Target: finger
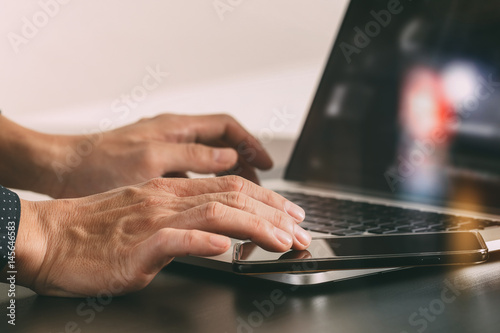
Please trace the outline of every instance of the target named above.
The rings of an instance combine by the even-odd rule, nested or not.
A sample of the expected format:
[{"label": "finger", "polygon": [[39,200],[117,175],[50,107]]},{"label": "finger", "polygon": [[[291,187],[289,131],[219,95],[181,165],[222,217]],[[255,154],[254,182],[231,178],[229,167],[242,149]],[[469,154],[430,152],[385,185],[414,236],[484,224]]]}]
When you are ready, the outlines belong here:
[{"label": "finger", "polygon": [[155,188],[164,188],[169,194],[173,192],[178,196],[182,197],[193,196],[210,193],[233,192],[241,192],[267,205],[285,212],[299,221],[303,221],[305,217],[305,213],[303,209],[295,204],[286,199],[282,196],[270,190],[257,185],[249,181],[237,176],[224,176],[226,177],[194,179],[175,179],[167,181],[160,179],[156,179],[146,183],[142,186],[149,186]]},{"label": "finger", "polygon": [[272,168],[272,160],[269,155],[256,138],[247,131],[232,117],[223,114],[211,115],[190,117],[188,121],[190,130],[194,135],[197,142],[207,143],[219,140],[223,141],[227,145],[234,148],[240,156],[243,156],[252,166],[266,170]]},{"label": "finger", "polygon": [[212,202],[218,202],[224,205],[241,210],[256,215],[260,216],[271,222],[275,226],[280,227],[281,224],[290,222],[292,224],[297,224],[298,221],[283,211],[265,204],[243,193],[233,191],[231,192],[209,193],[195,196],[178,198],[179,202],[178,206],[179,212],[200,206]]},{"label": "finger", "polygon": [[260,186],[260,182],[255,169],[252,165],[242,158],[240,157],[238,162],[237,165],[239,165],[239,169],[237,175],[244,178],[249,180],[254,183]]},{"label": "finger", "polygon": [[226,206],[218,202],[212,202],[187,210],[176,215],[175,218],[170,218],[165,222],[171,227],[183,229],[197,229],[241,239],[250,239],[260,246],[271,251],[287,251],[292,245],[298,249],[305,249],[304,245],[294,239],[293,235],[295,223],[290,222],[281,226],[281,228],[275,227],[272,223],[261,217],[232,207]]},{"label": "finger", "polygon": [[225,193],[214,193],[196,196],[192,197],[182,198],[183,204],[182,211],[206,204],[212,202],[218,202],[224,205],[241,210],[254,215],[259,216],[270,222],[276,227],[281,229],[293,235],[294,237],[294,245],[299,243],[307,247],[310,244],[311,238],[310,234],[298,225],[296,220],[284,212],[254,199],[246,194],[238,192],[227,192]]},{"label": "finger", "polygon": [[161,151],[159,152],[164,158],[164,164],[165,172],[181,172],[192,171],[198,173],[214,173],[223,171],[231,168],[237,162],[238,156],[236,152],[230,148],[216,148],[210,147],[200,144],[191,143],[185,144],[172,144],[168,143],[160,146]]},{"label": "finger", "polygon": [[[255,158],[255,150],[244,150],[238,149],[238,162],[230,169],[223,172],[219,174],[219,176],[230,175],[236,175],[242,177],[251,181],[257,184],[260,183],[254,167],[250,162]],[[216,140],[208,143],[207,144],[214,147],[227,147],[227,144],[220,140]]]},{"label": "finger", "polygon": [[234,175],[239,176],[248,180],[258,185],[260,184],[258,177],[255,171],[254,167],[253,167],[243,159],[240,156],[237,163],[230,169],[223,172],[217,174],[217,176],[221,176]]},{"label": "finger", "polygon": [[229,249],[231,242],[229,238],[221,235],[217,235],[197,230],[186,230],[169,228],[165,228],[159,230],[139,245],[137,253],[137,258],[138,262],[143,263],[143,271],[147,274],[155,274],[171,261],[175,257],[192,255],[201,256],[212,256],[224,253]]}]

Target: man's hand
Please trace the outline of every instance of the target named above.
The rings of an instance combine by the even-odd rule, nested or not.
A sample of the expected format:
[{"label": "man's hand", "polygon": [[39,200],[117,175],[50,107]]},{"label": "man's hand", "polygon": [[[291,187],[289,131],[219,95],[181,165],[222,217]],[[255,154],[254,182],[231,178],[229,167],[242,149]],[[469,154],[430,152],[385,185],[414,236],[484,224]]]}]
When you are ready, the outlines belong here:
[{"label": "man's hand", "polygon": [[0,116],[0,155],[10,157],[0,163],[0,182],[5,186],[45,193],[55,198],[79,197],[99,193],[123,186],[137,184],[153,178],[165,176],[185,176],[185,172],[190,171],[198,173],[227,173],[236,174],[258,183],[254,168],[269,169],[272,165],[272,161],[259,142],[229,115],[187,116],[164,114],[154,118],[142,120],[134,124],[103,133],[76,136],[43,134],[26,129]]},{"label": "man's hand", "polygon": [[[57,163],[52,162],[53,170],[58,179],[51,187],[50,193],[55,197],[78,197],[97,193],[127,185],[137,184],[156,177],[175,175],[185,176],[185,172],[190,171],[203,174],[224,172],[232,168],[235,173],[258,183],[254,168],[269,169],[272,165],[272,161],[259,142],[231,117],[226,115],[190,116],[164,114],[155,118],[142,120],[137,123],[105,133],[97,134],[92,137],[80,136],[66,138],[60,146],[73,147],[73,154],[78,151],[78,147],[83,145],[92,146],[92,152],[86,156],[76,157],[80,162],[71,167],[65,160],[59,160],[61,168],[57,170]],[[64,158],[69,159],[67,154]]]},{"label": "man's hand", "polygon": [[160,270],[176,256],[196,255],[209,256],[223,253],[229,249],[230,241],[227,236],[251,240],[266,249],[274,251],[286,251],[292,247],[298,250],[306,249],[311,239],[310,235],[297,224],[305,218],[303,210],[279,195],[236,176],[205,179],[157,178],[137,186],[125,187],[83,198],[34,202],[22,201],[21,218],[16,247],[20,284],[27,286],[40,294],[62,296],[78,296],[112,294],[122,294],[140,289],[146,286]]}]

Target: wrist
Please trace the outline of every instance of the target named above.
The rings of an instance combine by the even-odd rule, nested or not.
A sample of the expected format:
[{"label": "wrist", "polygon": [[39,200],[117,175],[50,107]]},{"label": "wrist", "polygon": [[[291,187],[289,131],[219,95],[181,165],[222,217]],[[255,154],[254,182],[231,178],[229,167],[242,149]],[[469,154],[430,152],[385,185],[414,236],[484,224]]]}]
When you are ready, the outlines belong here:
[{"label": "wrist", "polygon": [[21,213],[17,238],[15,245],[15,264],[17,272],[17,284],[33,289],[35,281],[40,272],[44,259],[47,247],[47,242],[46,235],[48,235],[47,230],[51,227],[46,223],[42,223],[42,216],[40,213],[39,203],[21,200]]},{"label": "wrist", "polygon": [[0,181],[4,186],[33,191],[50,195],[53,191],[54,184],[57,177],[51,166],[54,161],[58,161],[63,159],[63,143],[67,137],[44,134],[20,126],[0,115],[0,155],[7,157],[0,164]]}]

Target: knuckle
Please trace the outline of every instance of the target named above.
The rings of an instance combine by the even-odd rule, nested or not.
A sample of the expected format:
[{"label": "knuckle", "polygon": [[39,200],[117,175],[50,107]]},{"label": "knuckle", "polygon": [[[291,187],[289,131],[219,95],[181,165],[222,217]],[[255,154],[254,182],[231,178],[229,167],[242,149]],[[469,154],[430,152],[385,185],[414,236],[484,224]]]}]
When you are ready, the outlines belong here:
[{"label": "knuckle", "polygon": [[195,242],[195,233],[192,231],[189,231],[185,232],[183,237],[182,244],[185,248],[189,249],[189,248],[193,247],[193,246]]},{"label": "knuckle", "polygon": [[205,207],[203,211],[203,217],[209,222],[213,222],[219,219],[225,215],[226,211],[226,206],[219,202],[210,202],[205,205]]},{"label": "knuckle", "polygon": [[146,186],[151,188],[155,190],[164,190],[167,185],[167,179],[163,178],[154,178],[146,182]]},{"label": "knuckle", "polygon": [[277,210],[276,209],[274,213],[272,219],[273,225],[281,229],[285,230],[289,230],[293,228],[293,227],[288,219],[288,218],[285,217],[284,214]]},{"label": "knuckle", "polygon": [[242,210],[247,207],[248,207],[248,197],[242,193],[241,192],[231,191],[226,194],[226,199],[229,204],[234,207],[238,209]]},{"label": "knuckle", "polygon": [[[262,192],[264,200],[271,203],[276,201],[276,197],[278,195],[274,192],[270,190],[263,188],[259,188]],[[283,204],[286,199],[283,198]]]},{"label": "knuckle", "polygon": [[165,202],[160,197],[152,195],[150,195],[144,197],[141,202],[141,205],[143,209],[149,209],[155,207],[160,206]]},{"label": "knuckle", "polygon": [[222,178],[223,180],[223,184],[224,190],[238,192],[243,192],[245,187],[245,182],[246,182],[242,177],[234,175],[230,175]]},{"label": "knuckle", "polygon": [[143,191],[139,188],[132,186],[128,186],[130,187],[126,187],[123,191],[122,194],[126,199],[133,200],[140,196],[142,192]]},{"label": "knuckle", "polygon": [[201,152],[200,145],[195,143],[188,143],[190,144],[186,144],[185,149],[186,156],[188,160],[193,160],[191,161],[198,160],[201,156]]},{"label": "knuckle", "polygon": [[255,218],[254,221],[255,222],[251,224],[252,227],[250,231],[254,234],[257,235],[265,234],[266,224],[263,219],[259,218]]}]

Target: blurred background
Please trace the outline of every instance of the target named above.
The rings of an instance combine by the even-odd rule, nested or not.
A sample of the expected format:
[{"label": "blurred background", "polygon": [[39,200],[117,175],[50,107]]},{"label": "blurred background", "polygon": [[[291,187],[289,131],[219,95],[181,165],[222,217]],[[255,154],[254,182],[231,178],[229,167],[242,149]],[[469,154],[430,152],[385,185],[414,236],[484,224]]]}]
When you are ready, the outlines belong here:
[{"label": "blurred background", "polygon": [[[2,2],[0,14],[0,107],[6,116],[30,128],[53,133],[79,133],[98,130],[100,121],[107,120],[118,126],[166,111],[184,114],[230,113],[255,134],[267,138],[296,137],[304,119],[345,8],[347,1],[311,0],[145,0],[140,1],[124,0],[17,0]],[[272,118],[287,114],[282,126],[272,126]]]}]

